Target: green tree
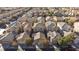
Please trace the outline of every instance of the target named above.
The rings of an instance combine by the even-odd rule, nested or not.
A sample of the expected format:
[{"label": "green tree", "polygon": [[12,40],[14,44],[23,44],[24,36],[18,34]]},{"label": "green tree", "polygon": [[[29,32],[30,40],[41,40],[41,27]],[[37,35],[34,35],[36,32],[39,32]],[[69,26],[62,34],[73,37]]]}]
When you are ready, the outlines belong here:
[{"label": "green tree", "polygon": [[68,19],[68,24],[72,26],[74,24],[75,20],[71,19],[69,21]]},{"label": "green tree", "polygon": [[5,21],[1,20],[0,19],[0,24],[5,24]]},{"label": "green tree", "polygon": [[66,45],[72,41],[73,41],[74,37],[74,33],[72,33],[66,36],[62,36],[64,37],[59,38],[57,42],[59,43],[57,44],[64,46],[62,45]]}]

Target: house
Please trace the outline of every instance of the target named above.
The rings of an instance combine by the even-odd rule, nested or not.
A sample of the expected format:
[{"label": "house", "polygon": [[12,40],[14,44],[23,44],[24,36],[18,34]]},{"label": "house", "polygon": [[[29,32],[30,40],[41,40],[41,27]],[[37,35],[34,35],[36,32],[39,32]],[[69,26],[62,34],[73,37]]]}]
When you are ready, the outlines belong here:
[{"label": "house", "polygon": [[24,32],[28,33],[30,35],[32,29],[32,25],[28,23],[28,25],[27,23],[24,27]]},{"label": "house", "polygon": [[46,22],[49,21],[53,21],[53,18],[51,16],[47,16],[46,18]]},{"label": "house", "polygon": [[57,17],[57,21],[64,21],[65,19],[65,17],[63,16],[61,17]]},{"label": "house", "polygon": [[35,23],[37,21],[37,17],[32,17],[33,22]]},{"label": "house", "polygon": [[33,23],[34,19],[32,20],[33,19],[28,17],[26,22]]},{"label": "house", "polygon": [[52,31],[56,30],[56,23],[55,22],[47,21],[45,24],[47,32],[48,31]]},{"label": "house", "polygon": [[32,27],[34,32],[44,32],[45,28],[45,24],[41,23],[37,22],[39,23],[34,23],[33,27]]},{"label": "house", "polygon": [[74,26],[73,32],[74,31],[75,32],[79,32],[79,22],[75,22],[73,26]]},{"label": "house", "polygon": [[16,26],[19,31],[22,32],[23,32],[23,24],[21,22],[17,22]]},{"label": "house", "polygon": [[48,8],[49,12],[54,12],[54,6],[53,8],[49,7]]},{"label": "house", "polygon": [[77,48],[79,48],[79,37],[76,37],[73,42],[74,46]]},{"label": "house", "polygon": [[57,21],[57,17],[55,16],[53,16],[53,21]]},{"label": "house", "polygon": [[27,21],[27,17],[23,17],[23,15],[21,18],[22,22],[26,22]]},{"label": "house", "polygon": [[19,29],[15,24],[14,26],[13,26],[9,28],[10,30],[10,32],[14,32],[18,33]]},{"label": "house", "polygon": [[37,22],[44,23],[45,23],[45,18],[43,17],[38,17],[37,20]]},{"label": "house", "polygon": [[37,17],[32,17],[27,19],[28,21],[29,22],[33,24],[37,22]]},{"label": "house", "polygon": [[52,44],[56,44],[58,39],[62,36],[58,33],[54,31],[53,32],[49,31],[47,34],[47,37],[50,43]]},{"label": "house", "polygon": [[71,31],[67,32],[68,31],[63,31],[64,35],[65,36],[66,36],[72,33]]},{"label": "house", "polygon": [[24,22],[21,24],[23,28],[26,24],[29,24],[26,22]]},{"label": "house", "polygon": [[27,17],[21,16],[23,17],[19,17],[17,20],[17,22],[21,22],[22,23],[27,21]]},{"label": "house", "polygon": [[45,39],[46,39],[45,34],[41,33],[42,32],[38,32],[34,34],[34,40]]},{"label": "house", "polygon": [[57,34],[54,30],[54,32],[49,31],[47,34],[47,38],[51,37],[54,38],[55,38]]},{"label": "house", "polygon": [[27,12],[27,17],[30,17],[30,19],[33,15],[34,17],[33,10],[29,10],[31,11]]},{"label": "house", "polygon": [[60,27],[58,28],[62,30],[64,28],[62,28],[65,24],[65,22],[57,22],[57,27]]},{"label": "house", "polygon": [[14,34],[11,32],[9,33],[8,33],[0,39],[0,41],[5,42],[12,42],[15,38]]},{"label": "house", "polygon": [[19,44],[24,44],[31,45],[32,44],[32,40],[30,36],[25,32],[21,33],[17,38],[18,39],[16,39]]},{"label": "house", "polygon": [[75,17],[78,22],[79,20],[79,16],[77,16]]},{"label": "house", "polygon": [[49,41],[48,41],[43,33],[39,32],[35,34],[34,37],[34,41],[35,45],[37,45],[41,48],[47,47],[49,45]]},{"label": "house", "polygon": [[63,27],[63,30],[68,32],[69,31],[73,30],[72,29],[72,27],[66,23]]},{"label": "house", "polygon": [[75,21],[79,19],[76,17],[69,17],[70,20]]},{"label": "house", "polygon": [[71,30],[72,29],[71,26],[64,22],[57,22],[57,27],[59,27],[59,29],[63,31],[67,31],[67,32]]}]

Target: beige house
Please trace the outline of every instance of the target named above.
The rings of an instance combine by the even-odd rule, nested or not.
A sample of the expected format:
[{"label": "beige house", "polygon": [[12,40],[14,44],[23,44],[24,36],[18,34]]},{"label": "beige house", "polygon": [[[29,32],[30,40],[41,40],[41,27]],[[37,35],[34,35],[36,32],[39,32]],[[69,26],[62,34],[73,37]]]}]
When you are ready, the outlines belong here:
[{"label": "beige house", "polygon": [[42,47],[43,47],[43,48],[48,46],[49,42],[46,38],[44,34],[40,32],[36,33],[34,36],[34,40],[36,44]]},{"label": "beige house", "polygon": [[10,33],[11,32],[15,31],[17,34],[19,30],[16,25],[14,26],[13,26],[7,29],[9,31],[10,29]]},{"label": "beige house", "polygon": [[23,30],[23,24],[21,22],[17,22],[16,25],[18,30],[22,32]]},{"label": "beige house", "polygon": [[75,21],[79,19],[76,17],[69,17],[70,20]]},{"label": "beige house", "polygon": [[53,17],[47,16],[46,19],[46,21],[53,21]]},{"label": "beige house", "polygon": [[79,22],[75,22],[74,25],[74,29],[72,29],[76,32],[79,32]]},{"label": "beige house", "polygon": [[37,22],[43,23],[44,25],[45,21],[45,18],[43,17],[38,17],[37,20]]},{"label": "beige house", "polygon": [[14,34],[10,32],[11,33],[8,33],[0,39],[0,41],[5,42],[11,42],[15,39]]},{"label": "beige house", "polygon": [[29,24],[26,22],[24,22],[21,24],[23,28],[26,24]]},{"label": "beige house", "polygon": [[28,25],[27,23],[24,27],[24,32],[29,33],[31,33],[32,27],[32,25],[28,23]]},{"label": "beige house", "polygon": [[66,36],[72,33],[70,30],[69,32],[63,31],[64,32],[64,36]]},{"label": "beige house", "polygon": [[57,28],[58,26],[60,30],[70,32],[68,31],[72,31],[72,27],[68,24],[64,22],[57,22]]},{"label": "beige house", "polygon": [[57,17],[57,21],[64,21],[65,17]]},{"label": "beige house", "polygon": [[57,17],[55,16],[53,16],[53,21],[57,21]]},{"label": "beige house", "polygon": [[27,17],[19,17],[19,19],[17,19],[17,22],[21,22],[22,23],[27,21]]},{"label": "beige house", "polygon": [[41,33],[42,32],[38,32],[34,34],[34,40],[46,39],[45,34]]},{"label": "beige house", "polygon": [[62,30],[62,29],[65,24],[65,22],[57,22],[57,26]]},{"label": "beige house", "polygon": [[32,17],[31,19],[33,20],[30,21],[28,18],[29,22],[30,22],[33,24],[37,22],[37,17]]},{"label": "beige house", "polygon": [[28,45],[32,44],[32,40],[30,36],[25,32],[21,33],[17,38],[18,39],[16,39],[19,44],[28,44]]},{"label": "beige house", "polygon": [[41,23],[34,23],[33,27],[32,27],[34,32],[44,32],[45,28],[45,24]]}]

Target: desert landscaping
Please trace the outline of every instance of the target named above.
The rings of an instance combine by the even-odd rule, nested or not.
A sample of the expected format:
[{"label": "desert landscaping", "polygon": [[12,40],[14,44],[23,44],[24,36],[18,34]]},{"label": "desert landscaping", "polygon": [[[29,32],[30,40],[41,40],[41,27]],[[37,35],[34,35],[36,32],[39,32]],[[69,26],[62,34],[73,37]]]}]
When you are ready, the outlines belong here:
[{"label": "desert landscaping", "polygon": [[75,7],[0,7],[0,51],[79,51],[79,8]]}]

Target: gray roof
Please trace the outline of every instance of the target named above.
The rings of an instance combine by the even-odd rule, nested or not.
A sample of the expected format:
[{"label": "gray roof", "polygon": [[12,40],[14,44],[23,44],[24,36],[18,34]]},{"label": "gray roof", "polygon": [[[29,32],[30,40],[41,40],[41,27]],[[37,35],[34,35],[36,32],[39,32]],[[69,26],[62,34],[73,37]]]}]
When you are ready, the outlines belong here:
[{"label": "gray roof", "polygon": [[74,45],[79,48],[79,37],[77,37],[74,41]]},{"label": "gray roof", "polygon": [[61,28],[65,31],[70,31],[71,27],[71,26],[66,23],[67,24],[63,24],[65,25]]},{"label": "gray roof", "polygon": [[0,40],[5,41],[10,41],[14,39],[14,34],[12,33],[7,33],[7,34],[0,39]]}]

